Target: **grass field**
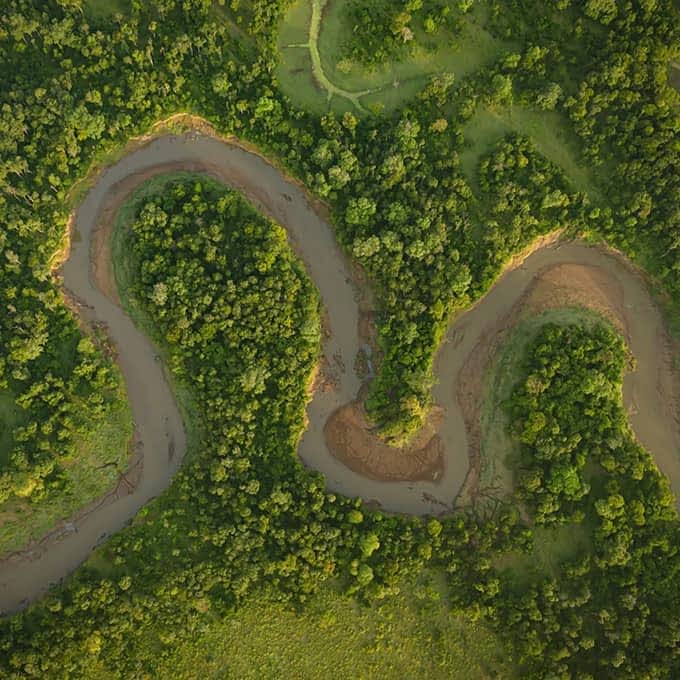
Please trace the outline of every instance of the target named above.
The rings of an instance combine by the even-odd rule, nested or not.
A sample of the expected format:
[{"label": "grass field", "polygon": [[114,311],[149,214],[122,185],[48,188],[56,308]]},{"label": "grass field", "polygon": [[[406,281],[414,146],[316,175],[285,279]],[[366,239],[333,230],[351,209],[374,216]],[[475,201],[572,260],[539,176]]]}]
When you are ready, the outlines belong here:
[{"label": "grass field", "polygon": [[86,15],[94,19],[105,19],[111,17],[117,13],[124,14],[129,10],[129,4],[130,0],[84,0],[84,10]]},{"label": "grass field", "polygon": [[312,13],[312,0],[296,0],[287,11],[285,18],[279,30],[278,41],[279,46],[298,45],[307,44],[309,39],[309,32]]},{"label": "grass field", "polygon": [[9,460],[12,444],[12,431],[17,427],[25,424],[25,419],[22,418],[22,410],[15,403],[15,395],[7,389],[0,391],[0,469]]},{"label": "grass field", "polygon": [[[283,92],[298,106],[304,109],[318,114],[322,114],[328,111],[328,103],[327,94],[316,84],[312,71],[312,60],[308,49],[296,48],[282,50],[277,75],[279,84]],[[351,103],[336,98],[333,102],[333,110],[342,111],[353,109]]]},{"label": "grass field", "polygon": [[593,176],[578,159],[578,143],[575,135],[569,132],[568,121],[558,112],[540,111],[517,105],[512,105],[501,108],[485,108],[478,110],[463,128],[465,147],[460,156],[462,170],[473,186],[477,186],[477,172],[480,159],[492,149],[502,137],[511,132],[517,132],[530,138],[540,153],[563,170],[574,189],[588,194],[594,202],[602,199],[596,188]]},{"label": "grass field", "polygon": [[670,64],[669,70],[669,84],[678,91],[680,92],[680,62],[675,61]]},{"label": "grass field", "polygon": [[309,679],[330,678],[334,680],[377,679],[385,680],[432,679],[481,680],[485,678],[512,678],[514,674],[493,634],[481,623],[468,616],[452,614],[434,586],[421,585],[369,607],[362,607],[355,600],[343,596],[328,585],[299,615],[287,607],[252,597],[232,616],[224,620],[215,620],[201,636],[176,648],[170,658],[160,667],[157,677],[179,680],[237,678],[241,680]]},{"label": "grass field", "polygon": [[[433,38],[420,33],[415,36],[419,45],[413,55],[403,61],[391,62],[376,70],[370,70],[344,59],[342,36],[350,34],[352,27],[348,25],[345,14],[347,0],[297,0],[288,11],[280,31],[278,41],[281,59],[277,75],[282,89],[297,105],[312,111],[326,111],[329,106],[338,113],[348,110],[392,110],[411,98],[421,89],[431,74],[443,72],[452,72],[460,77],[473,72],[501,54],[508,46],[494,39],[483,27],[483,12],[481,8],[464,19],[462,34],[455,38],[447,34]],[[312,59],[305,61],[294,53],[313,56],[318,46],[319,61],[310,77],[304,77],[303,64],[312,69]],[[318,41],[314,38],[313,3],[317,3],[319,11]],[[328,92],[333,95],[328,103]]]},{"label": "grass field", "polygon": [[[39,538],[51,530],[58,522],[68,518],[89,503],[115,487],[120,474],[126,467],[128,459],[128,444],[132,435],[132,415],[122,386],[116,400],[112,403],[105,418],[93,422],[89,430],[74,440],[74,454],[61,460],[69,483],[66,491],[54,491],[49,498],[32,502],[22,499],[11,499],[0,506],[0,555],[22,548],[29,540]],[[13,398],[6,393],[0,396],[0,412],[5,428],[4,434],[0,434],[0,455],[7,455],[12,438],[7,433],[7,424],[20,424],[20,414],[13,404]]]},{"label": "grass field", "polygon": [[[279,39],[281,54],[278,77],[283,90],[297,103],[307,109],[321,113],[331,108],[336,111],[343,111],[353,109],[362,113],[367,112],[359,99],[369,91],[344,88],[328,77],[323,66],[323,58],[320,52],[319,36],[322,24],[326,21],[324,11],[328,5],[328,0],[309,0],[309,2],[297,2],[291,10],[288,19],[281,28]],[[305,67],[310,70],[305,74]]]},{"label": "grass field", "polygon": [[395,82],[408,81],[418,77],[423,85],[430,74],[445,72],[451,72],[460,77],[472,73],[504,52],[508,47],[493,38],[484,28],[484,11],[478,8],[463,19],[463,28],[460,36],[454,37],[443,31],[431,37],[416,29],[414,42],[416,46],[414,55],[400,61],[391,62],[371,72],[358,64],[350,63],[351,69],[347,72],[341,63],[343,58],[343,36],[351,35],[352,27],[345,19],[347,0],[329,0],[323,20],[319,37],[319,47],[324,69],[328,75],[338,86],[351,90],[357,90],[393,87]]}]

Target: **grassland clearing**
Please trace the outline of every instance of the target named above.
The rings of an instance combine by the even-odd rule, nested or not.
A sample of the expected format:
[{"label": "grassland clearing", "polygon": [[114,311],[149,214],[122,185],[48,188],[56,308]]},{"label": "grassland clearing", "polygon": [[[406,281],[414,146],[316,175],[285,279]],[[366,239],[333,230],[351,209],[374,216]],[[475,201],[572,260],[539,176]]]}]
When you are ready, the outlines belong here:
[{"label": "grassland clearing", "polygon": [[12,431],[17,427],[25,423],[25,419],[22,416],[22,410],[15,403],[15,395],[9,390],[3,390],[0,394],[0,466],[6,464],[9,459],[12,448]]},{"label": "grassland clearing", "polygon": [[494,566],[510,578],[516,587],[523,588],[528,586],[537,578],[542,579],[556,577],[560,572],[560,565],[567,561],[585,553],[592,552],[592,542],[590,534],[590,528],[585,524],[569,523],[559,527],[536,527],[532,528],[533,540],[531,549],[525,553],[513,552],[494,559]]},{"label": "grassland clearing", "polygon": [[540,111],[519,105],[510,105],[503,107],[491,107],[479,109],[463,128],[465,147],[460,156],[462,170],[473,186],[477,186],[477,171],[480,160],[487,153],[508,133],[515,132],[530,138],[540,153],[561,168],[576,190],[586,193],[595,201],[601,200],[601,196],[597,188],[592,173],[586,169],[579,159],[577,141],[574,134],[570,131],[568,121],[558,112]]},{"label": "grassland clearing", "polygon": [[416,29],[414,40],[414,54],[402,60],[390,62],[374,70],[367,69],[360,65],[343,59],[344,46],[341,37],[351,34],[352,26],[348,24],[346,8],[348,0],[328,0],[319,36],[319,48],[324,70],[338,86],[352,90],[387,88],[395,83],[420,78],[423,84],[429,75],[444,72],[452,72],[459,78],[472,73],[501,55],[508,46],[495,39],[484,27],[485,13],[483,8],[477,8],[462,19],[461,35],[455,36],[443,31],[432,37]]},{"label": "grassland clearing", "polygon": [[368,607],[340,594],[332,585],[324,587],[301,612],[263,598],[249,598],[234,615],[221,620],[215,619],[202,635],[177,647],[160,669],[159,677],[172,677],[183,680],[199,677],[210,679],[230,677],[256,680],[286,678],[381,678],[398,680],[419,678],[471,680],[496,677],[512,678],[514,673],[491,631],[471,616],[450,611],[437,578],[427,575],[418,585],[405,585],[400,593]]},{"label": "grassland clearing", "polygon": [[[319,45],[319,37],[323,14],[327,0],[312,0],[311,6],[299,2],[294,6],[290,23],[284,26],[281,31],[279,41],[282,53],[279,80],[283,88],[293,100],[306,101],[308,105],[313,101],[311,110],[327,110],[329,104],[335,111],[344,111],[352,108],[366,114],[366,110],[360,102],[361,96],[368,94],[371,90],[346,90],[327,77],[323,66]],[[311,83],[316,97],[312,97],[302,69],[295,56],[287,60],[284,50],[301,52],[307,57],[312,78]],[[316,101],[319,94],[325,95],[326,104],[319,109],[324,101]],[[302,85],[302,97],[298,98],[297,89]],[[302,28],[307,25],[306,37],[302,37]]]},{"label": "grassland clearing", "polygon": [[[423,87],[430,75],[443,72],[451,72],[461,77],[473,72],[502,54],[506,46],[492,37],[484,27],[484,11],[480,9],[473,12],[463,20],[461,35],[454,37],[449,34],[432,37],[423,33],[416,36],[417,46],[412,55],[403,60],[391,62],[375,70],[370,70],[343,57],[344,47],[340,36],[351,34],[352,27],[347,25],[346,0],[297,0],[288,11],[279,34],[278,43],[281,54],[278,76],[283,91],[296,103],[304,108],[315,111],[331,109],[338,112],[354,109],[360,112],[396,109]],[[314,75],[310,85],[302,76],[299,60],[289,54],[296,51],[310,54],[308,65]]]},{"label": "grassland clearing", "polygon": [[669,82],[671,86],[679,92],[680,92],[680,61],[674,61],[670,63],[669,76]]}]

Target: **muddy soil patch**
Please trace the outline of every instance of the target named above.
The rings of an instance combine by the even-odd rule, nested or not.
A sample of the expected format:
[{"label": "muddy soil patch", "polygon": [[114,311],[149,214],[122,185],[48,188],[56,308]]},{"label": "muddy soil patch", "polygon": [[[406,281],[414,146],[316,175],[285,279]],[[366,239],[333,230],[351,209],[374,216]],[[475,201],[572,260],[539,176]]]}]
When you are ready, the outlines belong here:
[{"label": "muddy soil patch", "polygon": [[362,394],[357,400],[338,409],[330,417],[323,428],[327,446],[331,454],[352,470],[368,478],[383,481],[424,481],[435,482],[442,477],[444,466],[444,452],[442,442],[436,433],[441,419],[441,410],[435,410],[429,421],[421,430],[417,437],[408,446],[394,447],[389,445],[379,437],[376,426],[369,419],[364,408]]}]

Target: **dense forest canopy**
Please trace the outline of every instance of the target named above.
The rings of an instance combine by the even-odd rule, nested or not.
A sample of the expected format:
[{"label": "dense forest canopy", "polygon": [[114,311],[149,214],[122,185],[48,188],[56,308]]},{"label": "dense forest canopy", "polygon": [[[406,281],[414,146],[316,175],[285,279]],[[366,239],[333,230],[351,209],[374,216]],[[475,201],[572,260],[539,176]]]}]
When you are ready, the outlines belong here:
[{"label": "dense forest canopy", "polygon": [[[63,481],[59,465],[76,432],[115,402],[118,377],[99,347],[82,336],[51,278],[51,266],[63,242],[75,184],[93,164],[160,119],[183,110],[203,116],[222,134],[240,136],[277,160],[330,206],[341,246],[365,268],[377,292],[382,363],[366,404],[384,437],[402,442],[419,428],[429,409],[432,358],[452,313],[483,295],[511,256],[538,235],[560,229],[605,240],[648,269],[676,312],[680,296],[680,174],[678,168],[679,95],[668,84],[668,64],[680,49],[678,11],[669,0],[631,2],[514,0],[470,3],[377,1],[370,41],[359,30],[345,48],[362,64],[408,57],[394,40],[395,28],[413,30],[413,41],[451,32],[483,3],[490,33],[512,44],[504,56],[463,79],[444,72],[427,79],[418,95],[388,114],[309,114],[281,93],[276,80],[276,31],[290,2],[266,0],[220,3],[198,0],[114,3],[114,12],[94,11],[103,3],[71,0],[6,0],[0,15],[0,302],[0,394],[22,406],[22,422],[14,423],[0,413],[1,497],[51,494]],[[204,178],[170,180],[156,195],[138,199],[129,232],[130,302],[144,311],[179,380],[190,380],[201,430],[192,458],[170,489],[136,524],[108,542],[99,559],[28,612],[0,622],[0,670],[7,677],[153,677],[155,664],[173,642],[199,632],[210,614],[224,615],[259,587],[300,606],[329,578],[337,578],[347,591],[367,600],[388,597],[395,584],[430,567],[444,570],[452,608],[472,608],[497,628],[528,678],[674,678],[680,673],[678,522],[667,485],[627,427],[619,392],[627,358],[623,343],[610,329],[546,328],[527,351],[526,374],[508,406],[524,456],[516,501],[528,514],[503,506],[493,514],[465,512],[426,520],[385,515],[327,492],[323,480],[294,463],[308,379],[319,350],[319,309],[312,285],[290,252],[280,228],[261,217],[236,194]],[[598,179],[590,192],[583,191],[523,133],[502,137],[481,154],[472,178],[464,172],[465,126],[483,111],[501,111],[515,104],[557,114]],[[593,547],[550,574],[521,584],[495,560],[530,548],[535,526],[581,522]],[[564,434],[560,441],[541,435],[548,425]],[[575,388],[580,398],[564,401],[564,392]],[[348,17],[362,10],[351,1]]]}]

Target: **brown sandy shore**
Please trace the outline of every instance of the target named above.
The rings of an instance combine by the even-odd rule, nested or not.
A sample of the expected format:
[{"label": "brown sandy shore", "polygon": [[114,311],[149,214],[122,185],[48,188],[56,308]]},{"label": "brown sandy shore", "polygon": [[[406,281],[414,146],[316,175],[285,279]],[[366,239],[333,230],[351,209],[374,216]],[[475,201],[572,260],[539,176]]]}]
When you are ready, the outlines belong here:
[{"label": "brown sandy shore", "polygon": [[[583,276],[606,280],[598,289],[617,291],[601,304],[616,307],[638,368],[625,378],[624,395],[634,432],[670,478],[677,495],[680,490],[680,438],[678,433],[677,386],[673,381],[670,343],[660,314],[640,276],[620,258],[581,243],[547,243],[524,259],[518,258],[482,300],[453,323],[438,354],[434,369],[439,381],[433,391],[438,414],[424,434],[406,450],[391,449],[378,440],[358,406],[352,407],[362,383],[353,368],[360,350],[366,345],[359,332],[360,309],[366,301],[353,281],[354,272],[338,248],[324,208],[309,198],[300,186],[252,150],[195,131],[147,140],[99,175],[73,219],[74,240],[62,270],[64,287],[79,304],[77,309],[86,323],[104,323],[115,347],[132,407],[143,464],[127,494],[113,493],[36,544],[0,563],[0,610],[10,611],[35,598],[85,560],[100,539],[122,528],[144,504],[167,488],[187,447],[181,417],[153,346],[121,310],[112,277],[108,237],[118,208],[141,182],[153,176],[179,170],[204,172],[238,189],[265,213],[283,225],[319,291],[324,309],[325,333],[320,375],[307,408],[307,428],[298,446],[302,463],[325,474],[330,490],[376,502],[386,511],[433,515],[453,507],[464,482],[474,483],[478,411],[484,363],[500,334],[513,324],[530,287],[556,265],[578,265]],[[333,413],[338,430],[326,426]],[[480,368],[470,379],[470,365]]]}]

